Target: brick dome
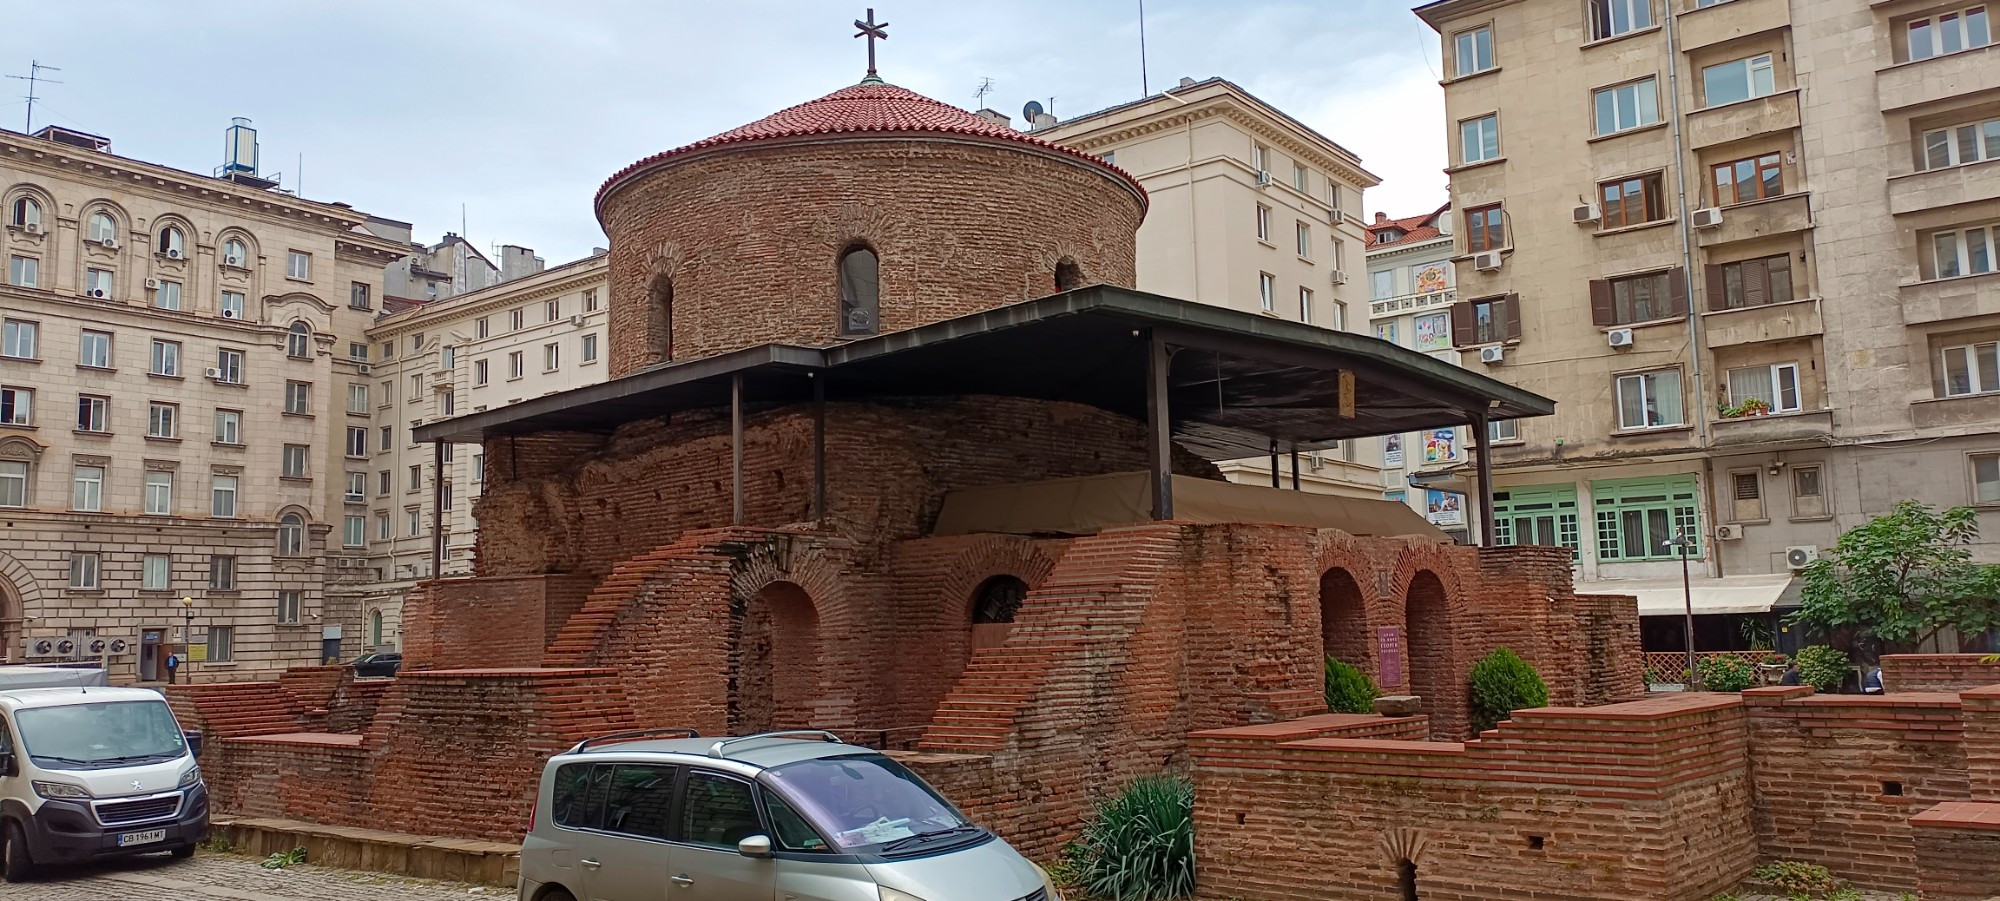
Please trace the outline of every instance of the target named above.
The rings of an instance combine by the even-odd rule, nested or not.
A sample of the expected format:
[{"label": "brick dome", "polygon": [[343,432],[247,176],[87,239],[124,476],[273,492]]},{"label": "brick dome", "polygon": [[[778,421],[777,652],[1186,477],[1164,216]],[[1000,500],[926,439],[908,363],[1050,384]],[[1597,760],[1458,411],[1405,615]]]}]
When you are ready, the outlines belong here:
[{"label": "brick dome", "polygon": [[1095,283],[1134,286],[1137,229],[1146,211],[1146,194],[1133,177],[1102,160],[1046,141],[897,86],[865,81],[706,139],[642,159],[609,177],[596,196],[597,215],[611,241],[611,374],[772,343],[820,346],[917,326]]}]

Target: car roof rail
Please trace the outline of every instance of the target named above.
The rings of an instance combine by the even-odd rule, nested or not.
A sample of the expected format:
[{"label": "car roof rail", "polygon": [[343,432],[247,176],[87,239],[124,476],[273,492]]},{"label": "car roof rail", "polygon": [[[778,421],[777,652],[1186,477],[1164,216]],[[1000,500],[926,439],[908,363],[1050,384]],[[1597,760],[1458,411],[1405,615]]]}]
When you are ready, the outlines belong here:
[{"label": "car roof rail", "polygon": [[829,743],[842,743],[841,739],[833,733],[823,730],[777,730],[721,740],[713,744],[708,751],[708,756],[717,759],[725,759],[724,749],[730,745],[760,740],[810,736]]},{"label": "car roof rail", "polygon": [[579,753],[592,746],[668,735],[684,738],[700,738],[699,732],[691,728],[679,727],[671,727],[619,732],[586,738],[573,747],[568,753]]}]

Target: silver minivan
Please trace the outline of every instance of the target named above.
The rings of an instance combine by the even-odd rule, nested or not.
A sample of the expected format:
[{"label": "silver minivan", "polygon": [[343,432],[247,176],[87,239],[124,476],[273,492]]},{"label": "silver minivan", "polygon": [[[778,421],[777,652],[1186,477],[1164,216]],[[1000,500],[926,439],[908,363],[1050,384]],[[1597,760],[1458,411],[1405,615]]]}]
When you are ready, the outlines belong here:
[{"label": "silver minivan", "polygon": [[880,752],[845,744],[830,733],[812,731],[767,733],[736,738],[702,739],[690,730],[648,730],[587,740],[547,763],[520,858],[519,901],[1061,901],[1045,873],[989,831],[973,824],[918,776]]}]

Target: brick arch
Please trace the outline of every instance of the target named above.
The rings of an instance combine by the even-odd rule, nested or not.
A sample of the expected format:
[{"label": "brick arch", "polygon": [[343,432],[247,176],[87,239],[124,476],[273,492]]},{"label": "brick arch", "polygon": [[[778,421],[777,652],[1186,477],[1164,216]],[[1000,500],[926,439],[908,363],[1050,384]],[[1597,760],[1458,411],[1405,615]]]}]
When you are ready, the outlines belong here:
[{"label": "brick arch", "polygon": [[1421,570],[1414,574],[1404,593],[1404,636],[1410,691],[1422,698],[1422,711],[1431,717],[1434,734],[1438,734],[1457,721],[1458,701],[1467,691],[1455,682],[1456,667],[1452,606],[1441,579],[1431,570]]},{"label": "brick arch", "polygon": [[976,535],[915,542],[902,548],[904,558],[894,567],[905,574],[899,581],[894,648],[883,649],[897,659],[896,723],[914,726],[929,722],[944,697],[964,672],[973,654],[973,612],[979,589],[995,578],[1012,577],[1026,583],[1029,593],[1016,617],[1016,623],[1034,609],[1033,592],[1046,582],[1060,553],[1056,543],[1007,535]]},{"label": "brick arch", "polygon": [[1367,598],[1355,575],[1345,568],[1335,567],[1322,572],[1319,582],[1319,605],[1321,644],[1324,654],[1379,676],[1370,649],[1370,634]]},{"label": "brick arch", "polygon": [[826,642],[822,636],[859,634],[866,628],[848,590],[852,580],[843,558],[808,537],[778,535],[749,549],[738,561],[731,579],[726,676],[729,731],[736,734],[779,728],[852,729],[866,680],[857,677],[866,661],[846,641]]},{"label": "brick arch", "polygon": [[[1401,624],[1401,606],[1399,601],[1382,596],[1380,590],[1384,576],[1379,562],[1366,555],[1350,534],[1327,530],[1323,533],[1316,566],[1321,575],[1322,594],[1318,608],[1321,643],[1326,652],[1358,667],[1380,682],[1382,676],[1380,655],[1373,636],[1376,627]],[[1360,616],[1356,619],[1358,642],[1355,646],[1335,648],[1338,643],[1330,644],[1324,592],[1327,577],[1337,571],[1351,580],[1361,603]],[[1397,681],[1380,685],[1386,691],[1400,690],[1402,683]]]}]

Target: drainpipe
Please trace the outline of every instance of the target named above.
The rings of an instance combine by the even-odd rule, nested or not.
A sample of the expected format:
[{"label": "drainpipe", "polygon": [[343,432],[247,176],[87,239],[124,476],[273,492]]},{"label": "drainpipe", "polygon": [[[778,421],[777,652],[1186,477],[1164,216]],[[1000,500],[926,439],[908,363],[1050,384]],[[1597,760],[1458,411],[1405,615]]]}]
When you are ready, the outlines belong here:
[{"label": "drainpipe", "polygon": [[1708,551],[1708,571],[1718,579],[1722,574],[1719,552],[1713,540],[1717,491],[1713,478],[1713,459],[1709,454],[1708,429],[1706,415],[1707,404],[1703,376],[1703,347],[1700,318],[1694,302],[1694,288],[1698,275],[1693,258],[1694,247],[1687,190],[1686,170],[1688,153],[1683,134],[1683,115],[1679,85],[1680,68],[1676,13],[1673,0],[1663,4],[1668,62],[1670,116],[1676,186],[1678,226],[1684,275],[1684,307],[1687,312],[1690,355],[1690,395],[1696,400],[1692,408],[1697,442],[1703,457],[1702,485],[1697,497],[1707,503],[1700,503],[1703,545]]},{"label": "drainpipe", "polygon": [[[1188,216],[1190,247],[1195,243],[1198,224],[1193,174],[1194,156],[1194,144],[1192,138],[1192,117],[1188,116],[1183,123],[1187,149],[1187,159],[1185,171],[1185,184],[1189,193],[1188,204]],[[1200,257],[1198,253],[1190,253],[1192,272],[1192,300],[1199,302],[1200,280],[1199,263]],[[1161,95],[1178,103],[1184,108],[1189,102],[1174,95],[1169,88]]]}]

